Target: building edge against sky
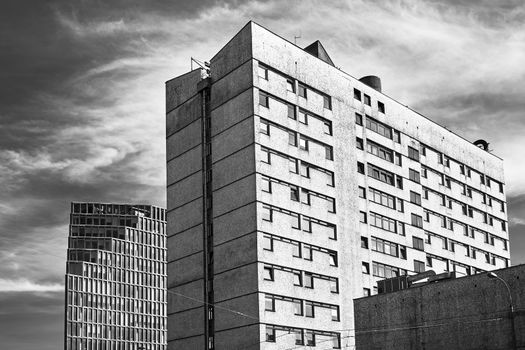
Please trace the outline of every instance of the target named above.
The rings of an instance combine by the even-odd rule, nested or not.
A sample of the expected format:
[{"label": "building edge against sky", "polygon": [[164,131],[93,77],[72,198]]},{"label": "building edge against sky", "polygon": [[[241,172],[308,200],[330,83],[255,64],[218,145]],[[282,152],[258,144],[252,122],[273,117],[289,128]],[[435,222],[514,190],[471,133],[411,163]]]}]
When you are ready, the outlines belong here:
[{"label": "building edge against sky", "polygon": [[65,330],[64,349],[69,350],[166,350],[166,277],[166,218],[165,209],[153,205],[133,204],[87,203],[72,202],[71,207],[65,282]]},{"label": "building edge against sky", "polygon": [[319,41],[303,50],[251,21],[211,59],[209,71],[198,69],[166,82],[167,153],[168,289],[168,348],[251,349],[304,346],[342,347],[353,344],[353,298],[373,293],[376,281],[383,278],[430,269],[468,274],[509,266],[510,262],[502,160],[333,66],[331,60]]}]

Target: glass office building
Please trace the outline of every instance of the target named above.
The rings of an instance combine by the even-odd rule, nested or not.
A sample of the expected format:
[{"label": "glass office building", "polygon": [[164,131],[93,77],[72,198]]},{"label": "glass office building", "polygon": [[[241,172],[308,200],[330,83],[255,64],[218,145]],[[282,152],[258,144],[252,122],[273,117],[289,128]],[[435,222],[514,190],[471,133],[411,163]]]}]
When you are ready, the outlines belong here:
[{"label": "glass office building", "polygon": [[166,214],[165,209],[150,205],[87,203],[71,203],[70,228],[69,232],[65,286],[66,299],[65,322],[65,350],[166,350]]}]

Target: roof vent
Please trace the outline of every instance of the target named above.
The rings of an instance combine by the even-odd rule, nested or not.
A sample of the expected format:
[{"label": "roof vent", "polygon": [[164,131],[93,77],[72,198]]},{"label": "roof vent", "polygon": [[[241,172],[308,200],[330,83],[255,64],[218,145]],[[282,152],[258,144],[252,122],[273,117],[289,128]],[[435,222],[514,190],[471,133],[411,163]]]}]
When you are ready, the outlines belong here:
[{"label": "roof vent", "polygon": [[482,139],[480,139],[474,142],[473,143],[473,144],[482,149],[486,151],[489,151],[489,143],[486,141]]},{"label": "roof vent", "polygon": [[303,49],[307,52],[327,63],[331,65],[331,66],[335,66],[328,54],[319,40],[318,40]]},{"label": "roof vent", "polygon": [[365,84],[376,90],[380,92],[382,91],[381,80],[378,76],[371,75],[360,78],[359,81],[360,81]]}]

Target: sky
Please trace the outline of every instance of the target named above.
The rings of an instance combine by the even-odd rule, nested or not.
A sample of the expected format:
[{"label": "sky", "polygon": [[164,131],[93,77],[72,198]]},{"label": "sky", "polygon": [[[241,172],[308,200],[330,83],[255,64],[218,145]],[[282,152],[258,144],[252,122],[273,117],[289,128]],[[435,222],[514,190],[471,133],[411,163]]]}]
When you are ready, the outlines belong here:
[{"label": "sky", "polygon": [[385,93],[470,140],[487,139],[494,154],[505,160],[505,167],[512,264],[525,263],[525,143],[525,4],[520,0],[428,0],[235,1],[48,0],[3,0],[0,15],[0,279],[0,343],[3,348],[17,350],[55,350],[63,345],[63,287],[70,201],[142,202],[165,206],[165,107],[164,82],[190,70],[190,57],[207,61],[251,19],[291,41],[298,35],[297,45],[304,47],[316,40],[321,41],[337,67],[356,77],[372,74],[380,76]]}]

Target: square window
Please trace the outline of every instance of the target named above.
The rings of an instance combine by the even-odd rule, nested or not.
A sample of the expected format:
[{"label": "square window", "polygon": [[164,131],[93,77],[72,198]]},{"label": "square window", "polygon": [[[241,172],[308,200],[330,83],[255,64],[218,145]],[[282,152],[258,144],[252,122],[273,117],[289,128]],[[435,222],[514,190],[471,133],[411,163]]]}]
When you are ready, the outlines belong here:
[{"label": "square window", "polygon": [[307,205],[311,205],[311,196],[309,192],[303,189],[302,192],[302,203],[306,204]]},{"label": "square window", "polygon": [[297,116],[296,115],[296,109],[294,105],[288,104],[287,107],[288,114],[288,118],[295,120],[296,120]]},{"label": "square window", "polygon": [[308,124],[308,114],[305,112],[301,110],[299,112],[299,122],[304,124]]},{"label": "square window", "polygon": [[409,169],[409,179],[412,181],[417,182],[415,183],[420,183],[420,173],[413,169]]},{"label": "square window", "polygon": [[357,101],[361,101],[361,92],[357,89],[354,88],[354,99],[359,100]]},{"label": "square window", "polygon": [[361,237],[361,247],[367,249],[368,249],[368,238],[366,237]]},{"label": "square window", "polygon": [[263,248],[264,250],[273,251],[273,240],[271,236],[265,236],[267,235],[263,236]]},{"label": "square window", "polygon": [[303,220],[302,225],[303,231],[310,233],[312,232],[312,223],[310,219],[303,216]]},{"label": "square window", "polygon": [[423,239],[417,237],[413,237],[413,248],[417,250],[424,251],[424,243]]},{"label": "square window", "polygon": [[358,189],[358,194],[360,198],[366,199],[366,189],[363,187],[359,186]]},{"label": "square window", "polygon": [[270,126],[268,122],[264,120],[261,120],[260,125],[260,133],[267,135],[270,135]]},{"label": "square window", "polygon": [[259,104],[264,107],[269,108],[269,96],[265,93],[261,91],[259,93]]},{"label": "square window", "polygon": [[271,222],[273,218],[272,217],[273,215],[271,207],[268,207],[266,206],[262,208],[262,219],[266,221],[270,221]]},{"label": "square window", "polygon": [[295,345],[304,345],[304,340],[303,331],[301,330],[296,330],[294,331],[295,335]]},{"label": "square window", "polygon": [[361,114],[357,113],[355,113],[355,119],[356,125],[361,125],[362,127],[363,123],[363,118]]},{"label": "square window", "polygon": [[421,205],[421,195],[413,191],[410,191],[410,199],[411,203],[413,203],[417,205]]},{"label": "square window", "polygon": [[268,311],[275,312],[275,298],[272,296],[266,295],[265,298],[265,311]]},{"label": "square window", "polygon": [[425,263],[421,262],[423,261],[414,260],[414,271],[418,273],[426,271],[425,270]]},{"label": "square window", "polygon": [[302,136],[300,136],[300,149],[308,151],[309,147],[309,141]]},{"label": "square window", "polygon": [[367,223],[367,216],[366,212],[360,211],[359,214],[360,215],[359,218],[361,223]]},{"label": "square window", "polygon": [[421,216],[417,215],[412,213],[411,216],[411,222],[413,226],[421,228],[423,227],[422,218]]},{"label": "square window", "polygon": [[306,345],[309,346],[314,346],[314,348],[316,344],[315,339],[315,333],[314,335],[313,331],[307,331],[305,332],[306,336]]},{"label": "square window", "polygon": [[299,82],[298,88],[299,96],[305,98],[307,98],[307,90],[306,86],[305,86],[300,83]]},{"label": "square window", "polygon": [[271,158],[269,150],[263,149],[261,151],[261,162],[268,163],[266,164],[271,164]]},{"label": "square window", "polygon": [[303,162],[301,162],[301,176],[308,178],[310,178],[310,168],[308,164]]},{"label": "square window", "polygon": [[274,270],[272,267],[266,266],[264,268],[264,272],[263,277],[264,275],[264,280],[273,281],[274,281]]},{"label": "square window", "polygon": [[366,297],[371,295],[371,290],[368,288],[363,288],[363,296]]},{"label": "square window", "polygon": [[331,98],[330,96],[323,95],[323,104],[324,108],[331,110],[332,109]]},{"label": "square window", "polygon": [[366,94],[364,94],[364,104],[370,106],[371,106],[371,100],[370,96],[369,96]]},{"label": "square window", "polygon": [[295,93],[295,81],[291,79],[287,79],[287,91],[289,91]]},{"label": "square window", "polygon": [[307,317],[314,318],[315,316],[314,312],[315,312],[313,303],[309,302],[305,302],[304,313],[306,318]]},{"label": "square window", "polygon": [[262,191],[270,193],[272,192],[272,184],[270,179],[268,178],[264,178],[263,176],[262,181]]},{"label": "square window", "polygon": [[357,162],[357,169],[358,173],[364,174],[364,164],[360,162]]},{"label": "square window", "polygon": [[378,101],[378,110],[379,112],[384,114],[385,112],[385,108],[384,103]]}]

